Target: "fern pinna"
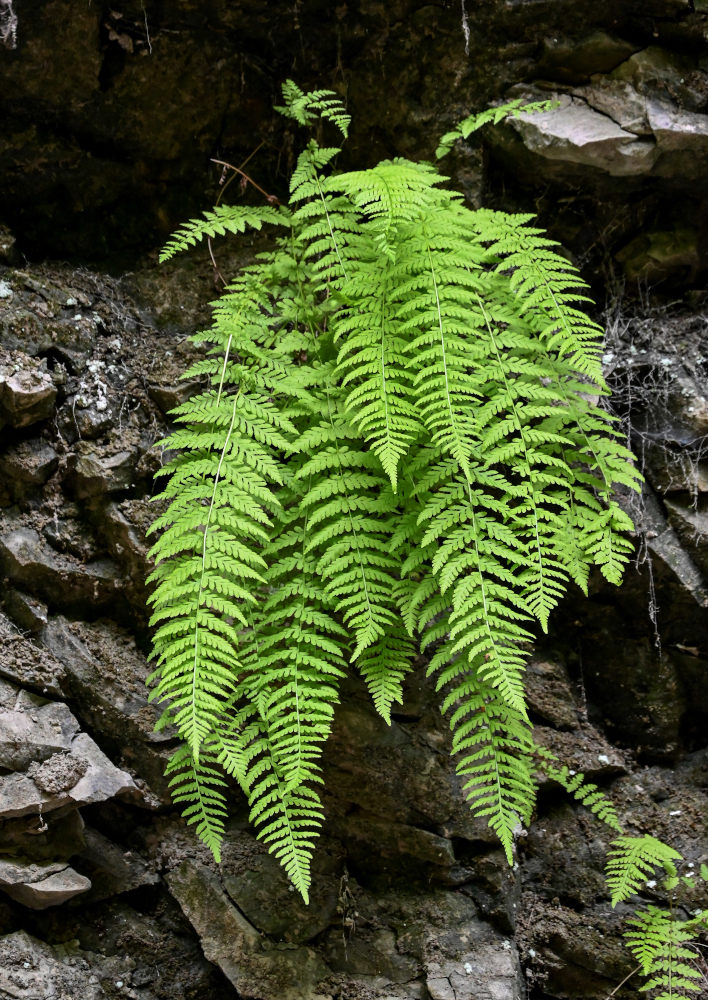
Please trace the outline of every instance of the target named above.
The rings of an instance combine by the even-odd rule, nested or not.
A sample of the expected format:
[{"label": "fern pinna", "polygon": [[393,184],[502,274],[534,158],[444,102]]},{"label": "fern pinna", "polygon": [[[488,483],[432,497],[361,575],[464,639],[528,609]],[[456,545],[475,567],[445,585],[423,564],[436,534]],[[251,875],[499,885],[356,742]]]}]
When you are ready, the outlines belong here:
[{"label": "fern pinna", "polygon": [[[236,779],[249,799],[253,823],[306,899],[310,859],[321,818],[319,761],[331,724],[340,679],[351,664],[361,673],[384,720],[401,700],[403,679],[419,649],[427,654],[453,734],[453,749],[469,806],[495,829],[511,861],[514,830],[530,816],[534,799],[534,750],[524,697],[524,666],[537,622],[542,628],[571,580],[585,590],[593,566],[616,584],[632,546],[624,534],[633,525],[611,495],[617,483],[635,489],[639,478],[612,418],[597,400],[607,394],[600,369],[601,330],[580,310],[582,281],[528,217],[468,209],[432,164],[393,159],[368,170],[339,174],[331,168],[339,147],[310,141],[296,162],[288,206],[222,207],[180,230],[162,254],[165,260],[203,236],[273,225],[273,248],[246,267],[215,304],[213,328],[193,338],[210,348],[186,375],[206,378],[208,388],[173,411],[177,427],[163,444],[174,456],[163,469],[165,512],[154,522],[154,698],[164,706],[163,723],[175,725],[183,743],[170,768],[175,797],[217,857],[225,818],[226,774]],[[305,94],[288,81],[280,111],[304,127],[317,119],[344,138],[350,121],[335,94]]]}]

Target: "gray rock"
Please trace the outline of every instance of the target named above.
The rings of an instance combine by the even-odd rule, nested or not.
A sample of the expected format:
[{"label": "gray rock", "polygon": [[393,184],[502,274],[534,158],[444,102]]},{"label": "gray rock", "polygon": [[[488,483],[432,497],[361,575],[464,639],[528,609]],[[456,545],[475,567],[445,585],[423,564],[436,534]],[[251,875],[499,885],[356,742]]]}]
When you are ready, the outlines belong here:
[{"label": "gray rock", "polygon": [[678,278],[682,274],[688,280],[697,273],[701,266],[702,251],[699,246],[699,234],[697,230],[685,228],[666,231],[655,231],[639,235],[618,251],[615,256],[622,266],[627,277],[631,279],[639,279],[652,284],[670,277]]},{"label": "gray rock", "polygon": [[78,724],[66,705],[54,702],[43,704],[31,704],[18,711],[0,709],[0,766],[9,770],[26,771],[32,762],[44,762],[55,755],[69,750],[78,729]]},{"label": "gray rock", "polygon": [[174,385],[150,384],[148,390],[150,397],[157,405],[162,413],[166,415],[172,410],[183,403],[200,390],[200,382],[192,380],[178,383]]},{"label": "gray rock", "polygon": [[[65,671],[62,664],[47,651],[41,649],[18,631],[11,621],[0,611],[0,640],[2,644],[2,652],[0,656],[0,675],[22,686],[35,689],[42,693],[57,697],[63,697],[61,682]],[[24,625],[21,599],[18,597],[19,607],[18,624]],[[18,607],[18,603],[9,600],[6,604],[8,611]],[[41,610],[43,606],[39,603],[39,619],[36,626],[41,628]],[[44,609],[46,621],[46,607]]]},{"label": "gray rock", "polygon": [[14,622],[22,629],[33,634],[39,631],[48,622],[48,611],[45,603],[22,591],[10,590],[5,593],[4,605],[5,609]]},{"label": "gray rock", "polygon": [[0,710],[0,732],[6,733],[1,746],[4,766],[16,768],[12,773],[0,775],[0,818],[8,819],[40,813],[45,814],[70,804],[77,806],[104,801],[117,795],[136,794],[135,786],[130,776],[116,768],[88,735],[79,731],[79,724],[65,705],[32,697],[23,700],[19,691],[16,710]]},{"label": "gray rock", "polygon": [[19,587],[28,590],[54,607],[65,608],[114,606],[121,589],[118,568],[112,560],[104,558],[84,563],[68,555],[61,555],[51,548],[36,529],[17,524],[12,518],[6,516],[3,533],[0,537],[0,565],[7,576]]},{"label": "gray rock", "polygon": [[528,150],[546,160],[557,161],[593,168],[613,176],[635,176],[650,173],[657,156],[654,142],[637,136],[623,128],[606,115],[599,112],[584,102],[562,94],[559,107],[541,114],[524,115],[511,119],[511,127],[519,134]]},{"label": "gray rock", "polygon": [[639,136],[652,135],[648,119],[646,98],[637,92],[633,85],[627,81],[602,77],[594,78],[591,85],[575,90],[574,94],[597,111],[611,119],[624,130]]},{"label": "gray rock", "polygon": [[629,914],[629,908],[620,907],[611,912],[608,905],[586,907],[580,913],[554,899],[545,903],[530,894],[523,899],[525,914],[517,931],[522,959],[526,965],[529,985],[541,985],[544,994],[559,997],[581,997],[585,1000],[604,1000],[633,971],[634,963],[620,935],[620,924]]},{"label": "gray rock", "polygon": [[660,156],[656,165],[655,174],[665,177],[679,176],[686,180],[700,180],[705,178],[705,165],[708,154],[708,115],[685,111],[667,102],[650,100],[647,105],[647,112],[650,127],[656,140]]},{"label": "gray rock", "polygon": [[222,848],[221,874],[226,892],[246,918],[257,930],[278,941],[303,944],[320,934],[332,924],[337,925],[342,921],[337,911],[339,903],[338,890],[344,862],[343,851],[338,843],[328,837],[319,837],[313,861],[309,905],[305,905],[298,893],[292,891],[286,875],[278,861],[256,840],[252,830],[229,824]]},{"label": "gray rock", "polygon": [[52,446],[42,439],[31,439],[9,447],[0,457],[0,473],[8,477],[11,487],[20,487],[27,486],[38,487],[44,485],[58,469],[59,459],[57,453]]},{"label": "gray rock", "polygon": [[[444,871],[455,865],[455,855],[449,839],[411,825],[397,823],[363,811],[346,815],[341,823],[334,823],[333,829],[346,844],[348,855],[358,864],[366,864],[370,871],[398,869],[410,870],[413,865],[418,878],[444,878]],[[375,855],[371,854],[375,844]]]},{"label": "gray rock", "polygon": [[557,757],[560,764],[565,765],[574,772],[582,772],[588,780],[595,781],[599,778],[619,775],[627,773],[627,764],[622,753],[609,743],[601,733],[587,722],[583,722],[572,732],[560,732],[548,727],[534,726],[534,739],[542,746],[548,749]]},{"label": "gray rock", "polygon": [[0,858],[0,888],[15,901],[36,910],[40,910],[59,905],[78,895],[85,893],[91,888],[90,880],[74,871],[69,865],[59,862],[44,865],[27,862],[11,862]]},{"label": "gray rock", "polygon": [[76,496],[80,499],[90,499],[112,493],[125,491],[134,485],[137,456],[131,451],[119,451],[114,454],[106,454],[84,442],[79,442],[76,452],[69,461],[69,482]]},{"label": "gray rock", "polygon": [[708,510],[695,506],[690,506],[673,498],[665,498],[664,503],[667,510],[669,522],[677,533],[683,545],[687,547],[697,567],[708,577]]},{"label": "gray rock", "polygon": [[57,753],[41,762],[33,761],[27,769],[26,773],[41,791],[53,796],[74,788],[87,771],[90,763],[84,758],[74,754],[67,754]]},{"label": "gray rock", "polygon": [[4,364],[0,366],[0,419],[16,428],[22,428],[50,417],[54,411],[57,391],[49,374],[30,362],[24,355],[18,355],[13,364]]},{"label": "gray rock", "polygon": [[575,729],[578,725],[581,708],[577,701],[568,673],[563,664],[535,656],[528,663],[525,678],[525,688],[530,711],[535,715],[559,729]]},{"label": "gray rock", "polygon": [[0,824],[0,856],[11,857],[28,856],[33,862],[67,860],[81,852],[85,845],[85,836],[83,819],[78,809],[71,805],[62,809],[54,810],[46,815],[29,815],[11,820],[5,819]]},{"label": "gray rock", "polygon": [[[411,726],[393,722],[389,727],[377,716],[368,702],[350,697],[338,708],[325,765],[326,787],[333,800],[333,807],[342,810],[343,819],[338,829],[346,841],[346,818],[352,811],[352,803],[381,820],[416,827],[434,827],[441,837],[449,839],[459,837],[469,841],[496,843],[496,838],[485,821],[472,815],[462,795],[462,781],[457,775],[449,751],[449,737],[436,714],[430,714]],[[374,839],[370,850],[377,850]]]},{"label": "gray rock", "polygon": [[96,830],[87,827],[85,834],[85,845],[79,854],[77,850],[77,861],[84,872],[90,876],[91,888],[87,900],[94,903],[143,886],[157,884],[160,880],[160,876],[149,868],[140,856],[120,848]]},{"label": "gray rock", "polygon": [[233,905],[221,889],[218,877],[198,862],[187,860],[165,877],[168,887],[199,936],[205,956],[218,965],[240,994],[258,1000],[312,1000],[321,995],[315,985],[325,978],[329,971],[317,954],[309,948],[287,945],[269,945]]},{"label": "gray rock", "polygon": [[573,81],[585,79],[593,74],[606,73],[613,70],[631,56],[635,49],[629,42],[612,36],[603,31],[597,31],[577,41],[562,36],[546,37],[543,41],[543,49],[538,72],[545,77],[551,72],[554,78]]},{"label": "gray rock", "polygon": [[106,1000],[106,994],[89,966],[74,959],[70,952],[63,948],[64,954],[23,931],[19,931],[0,938],[0,996],[13,1000],[71,1000],[80,997],[84,1000]]},{"label": "gray rock", "polygon": [[150,670],[145,657],[138,649],[132,636],[112,624],[97,622],[90,624],[75,623],[58,616],[50,620],[39,636],[42,643],[63,666],[65,674],[64,688],[84,720],[95,732],[104,734],[113,745],[121,748],[124,764],[143,778],[164,803],[172,801],[163,771],[174,747],[174,734],[169,731],[155,732],[154,728],[161,711],[148,701],[148,693],[145,682]]}]

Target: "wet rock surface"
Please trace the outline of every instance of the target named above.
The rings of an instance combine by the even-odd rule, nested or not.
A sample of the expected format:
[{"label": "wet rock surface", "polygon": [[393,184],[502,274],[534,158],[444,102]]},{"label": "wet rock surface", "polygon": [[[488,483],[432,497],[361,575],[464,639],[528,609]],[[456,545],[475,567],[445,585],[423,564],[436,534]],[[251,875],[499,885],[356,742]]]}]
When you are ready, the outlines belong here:
[{"label": "wet rock surface", "polygon": [[[472,202],[537,211],[593,278],[604,268],[613,280],[604,363],[617,407],[648,483],[641,503],[627,501],[637,526],[637,565],[618,592],[592,579],[589,598],[570,594],[528,664],[527,693],[537,741],[609,794],[628,833],[652,832],[685,853],[688,874],[706,859],[708,676],[708,343],[704,177],[708,155],[707,10],[702,0],[603,3],[359,4],[326,9],[338,40],[321,30],[323,13],[318,4],[210,6],[118,3],[110,9],[53,3],[18,10],[17,47],[1,49],[0,104],[9,126],[0,137],[0,166],[17,235],[0,225],[0,892],[0,996],[164,1000],[604,1000],[638,995],[620,932],[629,909],[611,910],[602,872],[610,832],[548,780],[542,782],[536,815],[510,869],[491,832],[467,810],[423,666],[408,679],[406,703],[386,728],[354,682],[345,691],[325,760],[327,824],[316,856],[310,908],[304,906],[248,826],[246,806],[237,795],[219,867],[172,808],[163,769],[175,746],[171,732],[154,733],[158,710],[147,701],[147,529],[157,510],[150,500],[170,411],[200,387],[179,377],[197,353],[187,335],[210,321],[204,304],[214,297],[214,270],[206,255],[193,254],[169,268],[141,267],[121,279],[66,265],[29,265],[21,252],[99,257],[150,243],[213,199],[207,163],[215,149],[239,163],[264,136],[257,175],[278,190],[294,138],[269,111],[279,79],[292,74],[305,86],[345,85],[356,128],[342,166],[392,155],[431,156],[438,135],[470,110],[518,93],[559,99],[559,107],[453,149],[448,172]],[[671,291],[672,304],[643,313],[620,298],[621,285]],[[217,253],[224,274],[259,247]],[[661,887],[646,885],[644,901],[662,900]],[[391,106],[382,121],[382,85]],[[57,207],[56,186],[71,194]]]}]

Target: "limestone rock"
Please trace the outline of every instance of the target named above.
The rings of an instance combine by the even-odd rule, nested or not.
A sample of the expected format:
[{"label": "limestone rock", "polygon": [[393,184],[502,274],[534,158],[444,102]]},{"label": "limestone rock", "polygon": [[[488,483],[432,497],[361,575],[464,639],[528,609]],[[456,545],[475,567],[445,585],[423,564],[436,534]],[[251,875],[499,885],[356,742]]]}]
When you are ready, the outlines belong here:
[{"label": "limestone rock", "polygon": [[0,749],[2,764],[13,772],[0,775],[0,818],[7,819],[40,813],[45,814],[69,804],[79,806],[104,801],[118,795],[135,792],[135,786],[130,776],[116,768],[88,735],[79,731],[79,724],[65,705],[44,700],[18,690],[14,709],[0,709],[0,730],[4,735]]},{"label": "limestone rock", "polygon": [[43,1000],[50,997],[60,1000],[73,1000],[79,996],[84,1000],[107,1000],[107,996],[97,979],[85,963],[75,962],[66,953],[61,958],[52,947],[21,930],[0,938],[0,995],[15,1000]]},{"label": "limestone rock", "polygon": [[615,37],[604,31],[596,31],[576,41],[561,35],[546,37],[543,41],[543,49],[539,65],[540,75],[549,78],[576,82],[587,78],[592,75],[610,72],[630,57],[634,50],[632,44],[623,39]]},{"label": "limestone rock", "polygon": [[649,101],[647,105],[648,120],[660,154],[656,166],[656,174],[665,178],[679,175],[686,180],[700,180],[705,178],[705,165],[708,154],[708,115],[689,112],[663,101]]},{"label": "limestone rock", "polygon": [[0,365],[0,419],[16,428],[22,428],[50,417],[54,411],[57,391],[48,372],[44,371],[22,355],[16,355],[13,364],[4,363]]},{"label": "limestone rock", "polygon": [[143,886],[154,885],[160,881],[160,877],[156,872],[152,871],[140,856],[132,852],[123,850],[98,831],[87,827],[85,834],[85,845],[79,854],[77,850],[77,860],[82,870],[90,876],[91,888],[87,899],[94,902],[112,897]]},{"label": "limestone rock", "polygon": [[522,115],[511,120],[511,126],[520,136],[529,151],[545,159],[592,168],[617,177],[635,176],[650,173],[657,156],[654,142],[637,136],[623,128],[606,115],[600,113],[583,101],[562,95],[558,108],[540,114]]},{"label": "limestone rock", "polygon": [[121,590],[118,569],[111,559],[101,558],[84,564],[72,556],[58,554],[49,546],[36,529],[18,524],[7,516],[4,525],[0,523],[0,566],[16,585],[29,590],[55,607],[64,608],[114,606]]},{"label": "limestone rock", "polygon": [[65,673],[64,687],[83,718],[95,732],[103,734],[112,745],[120,748],[125,765],[135,771],[166,804],[171,801],[164,770],[173,748],[173,734],[169,731],[155,732],[154,727],[160,713],[157,707],[148,701],[148,693],[145,682],[150,671],[144,654],[139,651],[132,636],[113,624],[97,622],[89,624],[74,623],[59,616],[51,618],[39,636],[41,642],[63,666]]},{"label": "limestone rock", "polygon": [[[46,650],[41,649],[18,631],[11,621],[0,611],[0,640],[3,645],[3,654],[0,658],[0,675],[21,686],[36,689],[41,693],[55,697],[63,697],[62,680],[64,673],[63,665]],[[46,620],[46,606],[28,597],[13,597],[11,592],[6,601],[8,611],[17,612],[17,621],[24,628],[30,628],[29,622],[34,622],[33,631],[37,631]]]},{"label": "limestone rock", "polygon": [[341,916],[338,912],[340,881],[344,865],[344,853],[340,844],[329,836],[320,837],[313,861],[309,905],[305,905],[299,894],[293,891],[280,864],[256,839],[252,829],[237,827],[235,823],[228,825],[222,849],[221,873],[225,890],[239,910],[256,929],[276,941],[304,944],[323,932],[331,925],[341,924]]},{"label": "limestone rock", "polygon": [[574,772],[582,772],[588,781],[597,781],[600,777],[616,776],[627,772],[627,764],[621,752],[611,745],[603,735],[589,723],[583,721],[574,732],[560,732],[548,727],[538,726],[534,728],[534,737],[540,745],[550,750],[558,759],[559,763],[565,765]]},{"label": "limestone rock", "polygon": [[561,730],[578,728],[580,706],[577,702],[567,670],[563,664],[536,656],[528,663],[525,680],[526,693],[531,713]]},{"label": "limestone rock", "polygon": [[89,499],[111,493],[124,492],[134,485],[136,457],[133,452],[124,450],[111,454],[106,454],[81,441],[69,463],[69,479],[75,495],[80,499]]},{"label": "limestone rock", "polygon": [[36,863],[42,862],[67,861],[84,849],[86,840],[84,824],[80,811],[71,804],[41,816],[37,814],[11,819],[4,818],[0,824],[0,856],[12,858],[26,856]]},{"label": "limestone rock", "polygon": [[22,492],[22,487],[39,487],[45,484],[57,470],[59,463],[59,459],[56,451],[49,443],[41,439],[30,439],[8,448],[0,457],[0,474],[6,476],[10,482],[11,488],[20,488],[18,492]]},{"label": "limestone rock", "polygon": [[328,974],[328,969],[316,953],[308,948],[288,945],[267,945],[255,929],[231,903],[221,889],[217,877],[198,862],[188,860],[166,876],[168,887],[199,936],[205,956],[218,965],[240,994],[259,1000],[315,1000],[319,993],[315,986]]},{"label": "limestone rock", "polygon": [[90,880],[74,871],[69,865],[59,862],[42,865],[32,863],[12,862],[0,858],[0,889],[17,902],[36,910],[40,910],[59,905],[78,895],[85,893],[91,888]]},{"label": "limestone rock", "polygon": [[676,531],[681,541],[689,550],[695,563],[705,576],[708,577],[708,510],[698,506],[690,506],[673,498],[664,501],[670,523]]}]

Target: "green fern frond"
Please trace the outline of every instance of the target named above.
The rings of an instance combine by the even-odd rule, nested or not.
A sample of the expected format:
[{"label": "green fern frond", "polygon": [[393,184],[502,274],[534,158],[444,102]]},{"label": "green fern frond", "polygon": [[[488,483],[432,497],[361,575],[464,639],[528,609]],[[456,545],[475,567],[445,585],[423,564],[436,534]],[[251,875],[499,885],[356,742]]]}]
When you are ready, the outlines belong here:
[{"label": "green fern frond", "polygon": [[175,232],[171,241],[166,244],[158,257],[161,263],[169,260],[178,253],[183,251],[196,244],[206,237],[224,236],[228,233],[235,235],[243,233],[247,227],[260,230],[264,224],[288,225],[288,214],[286,209],[280,207],[264,206],[258,207],[221,205],[203,213],[204,218],[192,220]]},{"label": "green fern frond", "polygon": [[675,862],[683,859],[679,852],[650,835],[644,835],[640,837],[622,836],[613,841],[608,856],[606,871],[608,885],[611,891],[611,899],[613,907],[638,892],[656,867],[662,866],[669,875],[676,874]]},{"label": "green fern frond", "polygon": [[528,114],[548,111],[558,106],[559,102],[552,100],[528,103],[524,104],[522,99],[516,99],[508,103],[472,114],[463,119],[455,128],[441,137],[436,152],[436,158],[440,159],[449,153],[457,139],[466,139],[471,134],[488,123],[497,124],[508,116],[517,117],[522,114]]},{"label": "green fern frond", "polygon": [[166,768],[166,774],[173,799],[178,804],[185,804],[183,815],[189,825],[195,825],[197,834],[212,852],[216,860],[220,862],[220,851],[227,813],[226,804],[226,782],[220,769],[216,752],[203,752],[199,763],[195,761],[188,746],[183,745],[172,756]]},{"label": "green fern frond", "polygon": [[660,990],[654,1000],[681,1000],[690,994],[702,992],[703,974],[695,963],[696,952],[686,945],[692,943],[708,926],[708,914],[702,912],[690,919],[680,919],[670,912],[654,906],[648,906],[627,921],[629,928],[624,935],[631,953],[641,967],[642,975],[649,978],[640,991]]},{"label": "green fern frond", "polygon": [[586,781],[584,772],[573,772],[565,765],[559,765],[556,757],[545,748],[536,745],[534,749],[539,758],[543,772],[550,778],[558,783],[579,802],[591,811],[601,821],[618,833],[623,834],[623,829],[620,823],[613,803],[595,784]]},{"label": "green fern frond", "polygon": [[342,100],[335,92],[323,89],[309,92],[304,92],[289,78],[282,86],[284,106],[274,106],[274,110],[302,125],[309,125],[319,117],[332,123],[338,128],[344,139],[348,134],[348,130],[352,117],[346,112]]}]

